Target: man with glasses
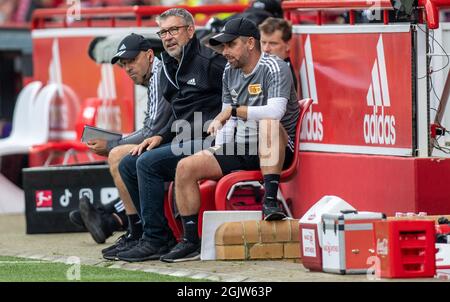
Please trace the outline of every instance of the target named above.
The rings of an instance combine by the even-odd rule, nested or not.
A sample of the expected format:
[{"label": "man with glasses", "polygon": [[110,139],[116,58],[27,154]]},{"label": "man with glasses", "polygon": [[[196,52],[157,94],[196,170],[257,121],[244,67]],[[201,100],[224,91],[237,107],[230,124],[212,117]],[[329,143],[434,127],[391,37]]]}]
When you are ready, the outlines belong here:
[{"label": "man with glasses", "polygon": [[[164,97],[170,104],[172,114],[168,123],[171,128],[160,131],[157,135],[148,139],[141,143],[136,154],[131,154],[124,157],[119,166],[119,171],[136,207],[140,206],[144,232],[139,244],[126,251],[118,253],[118,259],[131,262],[159,259],[163,255],[169,251],[176,242],[167,222],[164,212],[164,183],[174,180],[176,167],[179,160],[202,149],[204,140],[207,136],[205,123],[213,119],[221,110],[222,76],[226,60],[222,57],[200,43],[195,34],[194,20],[192,15],[184,9],[174,8],[166,11],[159,16],[157,20],[160,28],[158,34],[161,38],[165,51],[161,54],[162,64],[162,72],[160,82],[160,88]],[[177,132],[181,130],[176,137],[172,130]]]},{"label": "man with glasses", "polygon": [[[80,200],[80,212],[82,220],[96,242],[101,243],[123,224],[128,220],[128,232],[114,244],[102,251],[103,257],[110,260],[115,259],[117,253],[137,243],[142,234],[142,226],[138,213],[139,207],[135,207],[119,173],[118,168],[120,160],[129,153],[137,153],[140,144],[146,139],[153,136],[167,128],[167,122],[171,114],[170,104],[163,98],[159,86],[159,80],[162,67],[162,63],[155,55],[151,47],[151,42],[140,35],[130,34],[123,39],[118,45],[117,52],[111,60],[111,64],[118,63],[126,72],[136,85],[143,85],[147,87],[148,99],[143,128],[118,140],[107,141],[99,139],[89,141],[88,145],[92,151],[100,155],[108,156],[110,171],[123,203],[114,203],[115,212],[119,215],[109,213],[109,216],[97,209],[86,199]],[[125,208],[126,216],[122,214]]]}]

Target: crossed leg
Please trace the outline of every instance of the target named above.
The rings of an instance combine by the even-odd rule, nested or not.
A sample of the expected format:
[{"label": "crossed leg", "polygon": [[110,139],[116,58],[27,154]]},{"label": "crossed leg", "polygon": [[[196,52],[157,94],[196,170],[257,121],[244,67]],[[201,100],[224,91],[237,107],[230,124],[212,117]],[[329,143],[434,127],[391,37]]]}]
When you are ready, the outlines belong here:
[{"label": "crossed leg", "polygon": [[108,161],[110,172],[112,176],[114,182],[119,192],[120,198],[122,199],[127,215],[137,214],[137,211],[133,203],[129,193],[120,175],[119,170],[119,164],[123,157],[128,154],[131,149],[137,145],[127,144],[129,145],[121,145],[116,147],[111,150],[108,157]]}]

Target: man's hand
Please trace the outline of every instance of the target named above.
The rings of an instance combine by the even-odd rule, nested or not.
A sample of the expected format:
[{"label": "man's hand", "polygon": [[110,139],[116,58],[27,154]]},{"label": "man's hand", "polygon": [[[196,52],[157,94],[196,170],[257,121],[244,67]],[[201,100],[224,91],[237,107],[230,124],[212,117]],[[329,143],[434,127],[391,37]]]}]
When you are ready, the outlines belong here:
[{"label": "man's hand", "polygon": [[231,118],[231,106],[229,106],[223,111],[216,116],[216,117],[209,126],[207,132],[209,134],[215,136],[217,135],[217,131],[221,129],[226,122],[227,121]]},{"label": "man's hand", "polygon": [[98,155],[103,156],[108,156],[107,143],[107,141],[106,140],[98,139],[94,139],[96,140],[91,140],[87,142],[87,146],[95,153]]},{"label": "man's hand", "polygon": [[218,131],[223,127],[223,125],[221,121],[214,119],[209,126],[207,130],[207,133],[213,136],[216,136]]},{"label": "man's hand", "polygon": [[145,150],[150,150],[159,146],[161,143],[163,139],[162,137],[157,135],[146,139],[140,144],[136,146],[132,149],[130,150],[130,154],[133,156],[138,155],[138,156],[142,154]]}]

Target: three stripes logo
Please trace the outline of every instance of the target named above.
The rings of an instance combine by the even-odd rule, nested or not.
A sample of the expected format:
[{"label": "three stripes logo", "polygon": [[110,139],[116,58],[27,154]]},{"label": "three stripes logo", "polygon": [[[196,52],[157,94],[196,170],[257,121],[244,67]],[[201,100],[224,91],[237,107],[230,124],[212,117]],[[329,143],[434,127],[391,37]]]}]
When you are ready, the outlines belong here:
[{"label": "three stripes logo", "polygon": [[188,81],[187,82],[188,86],[189,85],[195,86],[196,85],[196,81],[195,78],[193,78]]},{"label": "three stripes logo", "polygon": [[[304,58],[301,65],[300,72],[300,77],[303,97],[313,99],[313,105],[318,104],[319,103],[318,99],[316,83],[314,72],[314,66],[310,35],[307,35],[304,47]],[[324,132],[323,129],[323,116],[321,112],[313,112],[313,106],[310,106],[309,110],[305,115],[300,136],[301,140],[318,141],[322,141]]]},{"label": "three stripes logo", "polygon": [[372,114],[365,114],[363,127],[364,133],[364,139],[366,144],[375,144],[394,145],[396,140],[395,123],[395,117],[392,115],[385,114],[385,109],[390,107],[389,87],[388,84],[382,35],[381,34],[377,44],[377,57],[374,63],[371,74],[372,79],[367,92],[366,100],[369,107],[372,107]]}]

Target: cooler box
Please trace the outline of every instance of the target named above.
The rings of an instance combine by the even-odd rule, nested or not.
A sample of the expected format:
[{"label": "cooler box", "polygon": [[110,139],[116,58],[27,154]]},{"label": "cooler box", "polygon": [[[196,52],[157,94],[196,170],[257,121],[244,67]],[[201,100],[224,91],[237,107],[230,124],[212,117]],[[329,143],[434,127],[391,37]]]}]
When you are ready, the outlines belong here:
[{"label": "cooler box", "polygon": [[444,244],[446,243],[436,243],[436,251],[437,249],[436,258],[436,277],[440,279],[449,280],[450,278],[450,243]]},{"label": "cooler box", "polygon": [[436,251],[437,249],[436,258],[436,269],[443,269],[450,270],[450,243],[444,244],[446,243],[436,243]]},{"label": "cooler box", "polygon": [[426,277],[433,277],[436,270],[435,222],[431,220],[412,220],[410,221],[402,220],[392,221],[375,222],[374,225],[376,245],[376,254],[380,261],[380,276],[384,278],[403,278]]},{"label": "cooler box", "polygon": [[347,274],[361,274],[366,273],[370,266],[367,261],[370,256],[374,256],[374,245],[373,222],[386,219],[386,215],[382,213],[349,211],[341,211],[341,213],[327,214],[322,214],[323,234],[322,244],[323,260],[323,271],[332,273]]},{"label": "cooler box", "polygon": [[25,196],[26,234],[47,233],[78,232],[83,230],[69,221],[69,213],[73,210],[78,209],[80,197],[85,196],[95,204],[107,204],[119,197],[118,191],[115,186],[109,171],[109,167],[102,162],[101,164],[56,166],[28,168],[23,169],[23,184]]},{"label": "cooler box", "polygon": [[300,246],[302,262],[304,267],[312,271],[322,271],[322,229],[321,218],[324,213],[338,213],[342,210],[355,210],[352,206],[342,199],[336,196],[327,195],[323,197],[307,211],[299,221],[300,235]]}]

